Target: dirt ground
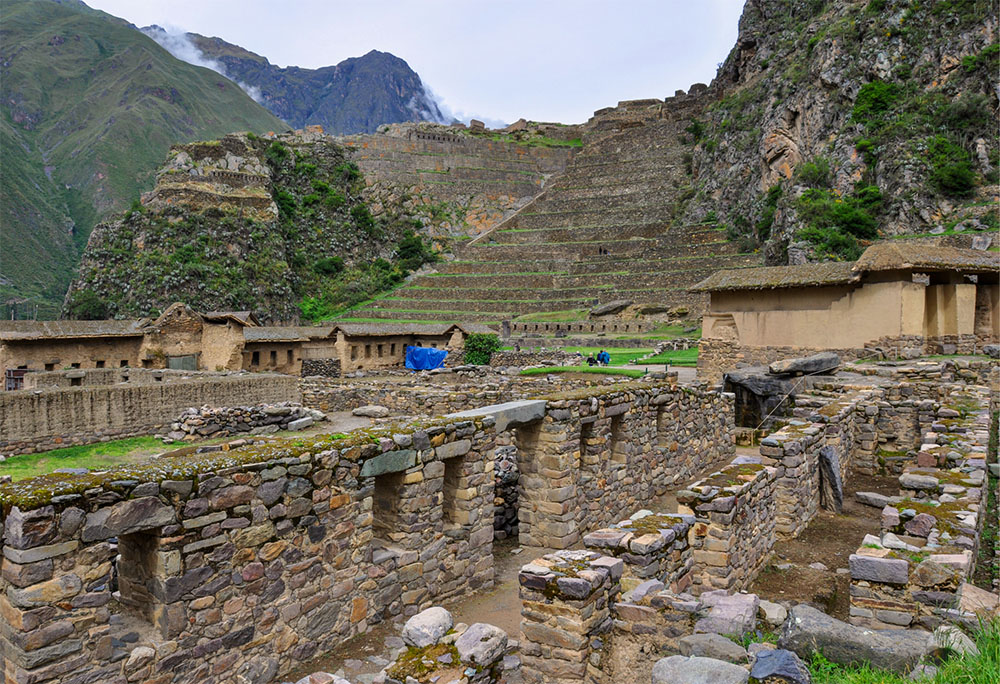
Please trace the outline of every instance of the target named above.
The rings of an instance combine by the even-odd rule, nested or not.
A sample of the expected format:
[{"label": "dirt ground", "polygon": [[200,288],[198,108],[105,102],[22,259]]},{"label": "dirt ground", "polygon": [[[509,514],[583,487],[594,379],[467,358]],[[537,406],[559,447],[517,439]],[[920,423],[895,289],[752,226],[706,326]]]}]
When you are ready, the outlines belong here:
[{"label": "dirt ground", "polygon": [[[853,494],[858,491],[871,491],[893,496],[899,493],[898,479],[892,477],[855,474],[845,484],[843,513],[838,515],[821,509],[801,535],[794,540],[777,542],[771,560],[748,590],[766,599],[777,602],[787,601],[812,603],[837,618],[847,620],[849,606],[849,574],[836,572],[838,568],[846,569],[849,556],[859,547],[866,533],[878,534],[880,529],[880,510],[857,502]],[[823,563],[828,570],[820,570],[807,567],[814,563]],[[792,566],[785,569],[777,568],[787,564]]]}]

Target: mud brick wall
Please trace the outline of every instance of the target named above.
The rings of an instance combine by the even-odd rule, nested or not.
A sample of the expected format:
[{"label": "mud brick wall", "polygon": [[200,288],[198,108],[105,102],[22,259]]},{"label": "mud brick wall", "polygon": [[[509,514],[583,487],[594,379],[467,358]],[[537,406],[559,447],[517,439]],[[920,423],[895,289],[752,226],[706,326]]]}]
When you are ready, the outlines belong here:
[{"label": "mud brick wall", "polygon": [[340,359],[331,359],[303,359],[301,363],[302,367],[301,372],[302,377],[315,376],[320,376],[336,378],[341,377],[342,371]]},{"label": "mud brick wall", "polygon": [[[26,481],[0,488],[4,514],[0,610],[4,617],[3,670],[7,681],[73,684],[96,681],[201,682],[264,681],[392,616],[411,614],[450,597],[493,585],[492,519],[488,512],[493,493],[494,424],[487,418],[355,433],[343,440],[323,437],[253,446],[130,471],[121,479],[103,480],[98,476]],[[118,639],[133,630],[140,636],[134,644]]]},{"label": "mud brick wall", "polygon": [[682,513],[694,514],[695,520],[688,536],[693,553],[692,593],[719,589],[736,591],[749,586],[770,555],[775,539],[775,487],[776,469],[742,458],[709,477],[687,486],[677,496]]},{"label": "mud brick wall", "polygon": [[630,591],[643,581],[654,579],[660,581],[672,591],[679,593],[687,590],[691,583],[691,574],[694,562],[691,548],[688,541],[689,531],[695,519],[689,515],[660,514],[641,511],[629,519],[585,535],[583,542],[588,550],[620,558],[624,562],[623,591]]},{"label": "mud brick wall", "polygon": [[0,393],[0,453],[27,453],[76,444],[85,444],[112,438],[149,434],[172,421],[186,408],[205,405],[221,406],[274,403],[301,400],[296,378],[274,374],[248,374],[179,380],[167,383],[78,387],[68,389],[24,390]]},{"label": "mud brick wall", "polygon": [[523,639],[520,645],[523,678],[526,684],[567,684],[596,683],[605,681],[599,657],[603,642],[613,627],[611,608],[620,590],[623,561],[588,551],[561,551],[541,557],[522,567],[519,576]]},{"label": "mud brick wall", "polygon": [[569,548],[579,543],[586,532],[620,520],[674,483],[701,468],[730,461],[734,452],[734,412],[732,395],[666,383],[658,384],[628,384],[574,391],[548,397],[546,416],[540,423],[520,429],[518,448],[531,454],[520,466],[519,513],[520,543],[552,548]]}]

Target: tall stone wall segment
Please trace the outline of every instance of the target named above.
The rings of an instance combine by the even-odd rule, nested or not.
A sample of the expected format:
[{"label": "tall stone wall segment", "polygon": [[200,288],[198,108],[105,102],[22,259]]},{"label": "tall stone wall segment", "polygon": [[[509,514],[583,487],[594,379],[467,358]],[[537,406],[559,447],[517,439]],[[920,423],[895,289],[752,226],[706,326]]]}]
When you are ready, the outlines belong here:
[{"label": "tall stone wall segment", "polygon": [[0,393],[0,453],[27,453],[76,444],[84,444],[115,438],[149,434],[170,423],[185,409],[204,405],[221,406],[299,402],[301,395],[296,378],[274,374],[248,374],[177,380],[167,383],[73,387],[68,389],[25,390]]}]

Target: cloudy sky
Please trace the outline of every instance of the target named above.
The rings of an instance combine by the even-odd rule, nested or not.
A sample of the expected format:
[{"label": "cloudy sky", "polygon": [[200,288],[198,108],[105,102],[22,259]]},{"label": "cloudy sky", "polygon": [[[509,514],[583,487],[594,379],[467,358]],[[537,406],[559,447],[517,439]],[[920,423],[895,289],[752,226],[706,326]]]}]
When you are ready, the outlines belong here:
[{"label": "cloudy sky", "polygon": [[708,83],[734,43],[743,0],[515,0],[486,2],[473,0],[86,0],[88,4],[141,26],[152,24],[219,37],[267,57],[273,64],[313,68],[335,64],[373,49],[390,52],[406,60],[452,112],[510,122],[521,118],[572,123],[585,121],[595,110],[628,99],[666,96],[695,82]]}]

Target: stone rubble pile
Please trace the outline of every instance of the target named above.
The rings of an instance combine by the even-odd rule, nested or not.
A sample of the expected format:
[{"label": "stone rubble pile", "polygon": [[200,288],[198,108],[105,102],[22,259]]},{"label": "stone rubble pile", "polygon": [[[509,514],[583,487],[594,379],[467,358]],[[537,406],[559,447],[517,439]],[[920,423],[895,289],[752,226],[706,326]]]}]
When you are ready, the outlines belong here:
[{"label": "stone rubble pile", "polygon": [[272,433],[282,430],[302,430],[327,417],[322,412],[290,402],[283,402],[276,404],[266,404],[254,406],[216,407],[206,405],[199,408],[188,408],[177,419],[171,423],[164,437],[176,441],[192,441],[208,437],[218,437],[239,433],[247,433],[255,435]]}]

